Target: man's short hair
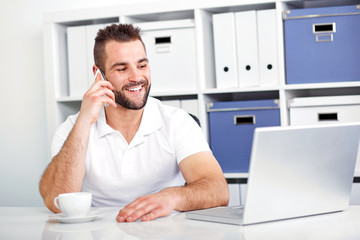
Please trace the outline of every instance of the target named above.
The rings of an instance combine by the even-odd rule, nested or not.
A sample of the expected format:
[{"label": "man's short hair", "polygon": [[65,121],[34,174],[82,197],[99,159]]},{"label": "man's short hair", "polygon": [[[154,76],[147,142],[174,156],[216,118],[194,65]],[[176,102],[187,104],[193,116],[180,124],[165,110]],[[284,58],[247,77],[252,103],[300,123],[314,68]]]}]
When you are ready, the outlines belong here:
[{"label": "man's short hair", "polygon": [[141,38],[141,31],[139,27],[135,27],[131,24],[113,24],[111,25],[99,30],[95,39],[94,52],[94,59],[95,65],[99,67],[105,73],[105,46],[107,42],[111,41],[124,42],[128,42],[137,40],[141,41],[145,50],[145,46]]}]

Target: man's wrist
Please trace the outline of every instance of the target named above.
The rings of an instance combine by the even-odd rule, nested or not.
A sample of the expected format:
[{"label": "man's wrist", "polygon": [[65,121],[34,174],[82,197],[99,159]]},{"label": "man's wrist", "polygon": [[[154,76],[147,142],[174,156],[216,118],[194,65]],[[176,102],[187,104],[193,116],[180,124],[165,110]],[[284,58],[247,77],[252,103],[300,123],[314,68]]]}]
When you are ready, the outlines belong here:
[{"label": "man's wrist", "polygon": [[76,118],[75,126],[81,127],[83,129],[90,129],[91,125],[96,121],[90,121],[92,120],[87,117],[82,115],[81,116],[81,112],[78,116],[77,120]]}]

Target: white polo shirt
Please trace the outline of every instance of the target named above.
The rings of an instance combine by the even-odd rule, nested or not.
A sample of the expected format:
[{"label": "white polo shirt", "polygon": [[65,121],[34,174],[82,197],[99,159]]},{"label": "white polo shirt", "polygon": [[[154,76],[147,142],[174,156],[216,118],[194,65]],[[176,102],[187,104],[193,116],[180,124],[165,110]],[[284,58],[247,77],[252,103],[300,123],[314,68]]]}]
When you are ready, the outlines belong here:
[{"label": "white polo shirt", "polygon": [[[104,108],[100,112],[98,120],[92,125],[86,158],[86,172],[83,182],[82,191],[87,191],[93,193],[93,206],[112,206],[123,207],[139,197],[148,194],[157,192],[167,187],[184,185],[185,181],[178,166],[183,159],[198,152],[211,151],[201,129],[193,119],[183,110],[164,105],[158,100],[150,97],[145,107],[141,123],[138,131],[129,145],[121,133],[111,128],[106,122]],[[78,114],[69,117],[57,130],[52,143],[52,157],[59,152],[74,124]]]}]

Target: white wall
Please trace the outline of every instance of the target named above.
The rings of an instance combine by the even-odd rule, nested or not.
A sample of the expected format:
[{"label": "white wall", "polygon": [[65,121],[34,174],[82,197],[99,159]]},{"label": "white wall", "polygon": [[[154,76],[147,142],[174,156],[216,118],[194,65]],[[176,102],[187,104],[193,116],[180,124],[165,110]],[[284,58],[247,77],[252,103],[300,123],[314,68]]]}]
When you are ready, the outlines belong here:
[{"label": "white wall", "polygon": [[50,160],[47,147],[45,127],[45,94],[43,72],[42,14],[46,11],[53,11],[80,8],[115,5],[124,3],[149,2],[153,0],[37,0],[1,0],[0,15],[0,105],[1,112],[0,125],[0,206],[44,206],[38,190],[38,184],[41,174]]}]

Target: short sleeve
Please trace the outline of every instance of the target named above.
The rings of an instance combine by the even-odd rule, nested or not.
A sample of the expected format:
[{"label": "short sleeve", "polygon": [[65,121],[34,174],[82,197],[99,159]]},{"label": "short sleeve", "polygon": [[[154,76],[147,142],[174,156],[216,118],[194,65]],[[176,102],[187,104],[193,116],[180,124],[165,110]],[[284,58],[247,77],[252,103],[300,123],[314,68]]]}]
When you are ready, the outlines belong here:
[{"label": "short sleeve", "polygon": [[76,114],[68,117],[65,122],[62,123],[57,129],[52,140],[51,149],[51,157],[53,157],[58,154],[67,138],[72,129],[77,118],[78,114]]},{"label": "short sleeve", "polygon": [[200,152],[211,151],[209,145],[206,140],[205,136],[200,126],[196,122],[189,114],[182,110],[181,110],[176,113],[174,126],[176,129],[174,130],[175,134],[175,148],[178,164],[184,159],[189,156]]}]

